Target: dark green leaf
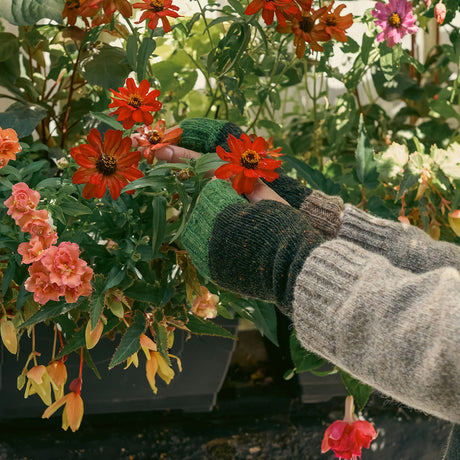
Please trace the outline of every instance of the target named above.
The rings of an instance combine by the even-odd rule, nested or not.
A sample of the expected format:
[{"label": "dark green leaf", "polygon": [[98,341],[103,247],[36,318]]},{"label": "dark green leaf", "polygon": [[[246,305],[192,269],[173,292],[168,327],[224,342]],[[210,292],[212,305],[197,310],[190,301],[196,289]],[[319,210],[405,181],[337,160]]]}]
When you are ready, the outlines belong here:
[{"label": "dark green leaf", "polygon": [[138,47],[137,38],[137,34],[133,34],[128,37],[128,38],[126,42],[126,47],[127,59],[130,66],[132,70],[136,70],[137,53]]},{"label": "dark green leaf", "polygon": [[23,283],[20,288],[17,299],[16,300],[16,307],[18,310],[21,309],[24,304],[32,295],[32,293],[26,290],[24,284],[25,283]]},{"label": "dark green leaf", "polygon": [[50,319],[65,313],[71,310],[80,306],[85,299],[81,298],[74,303],[68,303],[64,301],[50,301],[45,304],[41,309],[30,318],[19,326],[22,328],[31,326],[36,324]]},{"label": "dark green leaf", "polygon": [[19,138],[22,138],[32,134],[39,122],[47,116],[46,110],[37,105],[30,104],[28,105],[20,103],[14,103],[4,112],[0,114],[0,125],[3,129],[7,128],[11,128],[15,130]]},{"label": "dark green leaf", "polygon": [[162,325],[156,320],[153,326],[155,337],[155,343],[157,344],[158,350],[163,357],[170,366],[171,363],[168,355],[167,338],[167,332],[166,327]]},{"label": "dark green leaf", "polygon": [[194,170],[197,175],[200,175],[205,173],[216,169],[226,163],[218,157],[217,153],[213,152],[211,153],[207,153],[206,155],[202,155],[197,159],[195,163]]},{"label": "dark green leaf", "polygon": [[310,371],[318,368],[322,366],[328,362],[324,359],[306,350],[302,346],[298,340],[295,331],[290,335],[290,354],[297,373]]},{"label": "dark green leaf", "polygon": [[400,69],[400,62],[403,55],[403,50],[401,44],[397,44],[390,48],[386,44],[386,42],[381,42],[379,47],[380,49],[380,65],[383,72],[387,80],[392,80],[399,71]]},{"label": "dark green leaf", "polygon": [[0,0],[0,9],[2,17],[12,24],[17,25],[33,25],[41,19],[50,19],[62,24],[62,13],[65,4],[65,0]]},{"label": "dark green leaf", "polygon": [[367,385],[352,377],[348,374],[340,369],[339,368],[339,373],[348,393],[353,396],[354,401],[359,410],[362,410],[365,406],[373,390],[373,388]]},{"label": "dark green leaf", "polygon": [[118,347],[113,356],[108,368],[110,369],[126,360],[133,354],[139,350],[140,346],[140,335],[145,331],[146,323],[144,315],[138,310],[135,315],[132,323],[122,338]]},{"label": "dark green leaf", "polygon": [[413,185],[417,183],[420,176],[421,175],[414,174],[409,168],[404,171],[404,172],[402,180],[400,184],[400,185],[397,196],[397,200],[401,198],[405,192],[407,192]]},{"label": "dark green leaf", "polygon": [[245,17],[245,10],[242,6],[239,0],[228,0],[228,2],[233,8],[241,17]]},{"label": "dark green leaf", "polygon": [[14,278],[17,265],[13,258],[9,258],[8,265],[3,275],[2,284],[2,295],[4,298],[11,282]]},{"label": "dark green leaf", "polygon": [[152,249],[154,254],[157,252],[162,243],[165,232],[166,224],[166,199],[162,196],[155,196],[152,201],[152,212],[153,216],[152,225]]},{"label": "dark green leaf", "polygon": [[145,37],[142,42],[139,48],[137,59],[137,65],[136,70],[139,82],[145,78],[146,73],[146,69],[150,58],[156,47],[156,42],[151,38]]},{"label": "dark green leaf", "polygon": [[126,275],[125,267],[120,268],[118,265],[114,265],[111,269],[107,277],[107,279],[103,289],[104,292],[111,288],[120,284],[124,279]]},{"label": "dark green leaf", "polygon": [[137,280],[134,284],[124,291],[126,296],[138,301],[152,303],[157,304],[160,302],[159,289],[149,284],[138,281]]},{"label": "dark green leaf", "polygon": [[101,379],[101,377],[99,372],[87,348],[84,348],[83,351],[83,358],[86,363],[93,371],[96,376],[100,381]]},{"label": "dark green leaf", "polygon": [[69,201],[68,201],[61,203],[60,206],[64,214],[71,216],[78,216],[83,215],[90,214],[93,212],[90,208],[75,200],[71,202]]},{"label": "dark green leaf", "polygon": [[4,32],[0,32],[0,62],[6,61],[11,57],[19,53],[19,41],[17,37],[13,34]]},{"label": "dark green leaf", "polygon": [[117,119],[113,117],[101,112],[90,112],[91,115],[98,120],[104,123],[117,130],[123,130],[123,127],[121,123],[116,120]]},{"label": "dark green leaf", "polygon": [[194,315],[189,315],[189,321],[187,322],[187,326],[192,333],[199,335],[206,335],[217,336],[236,340],[236,336],[235,336],[227,330],[208,320],[205,320]]},{"label": "dark green leaf", "polygon": [[359,135],[356,153],[356,170],[357,176],[360,182],[365,188],[374,189],[379,185],[378,178],[377,164],[374,158],[374,153],[364,128],[363,116],[361,114],[359,126]]}]

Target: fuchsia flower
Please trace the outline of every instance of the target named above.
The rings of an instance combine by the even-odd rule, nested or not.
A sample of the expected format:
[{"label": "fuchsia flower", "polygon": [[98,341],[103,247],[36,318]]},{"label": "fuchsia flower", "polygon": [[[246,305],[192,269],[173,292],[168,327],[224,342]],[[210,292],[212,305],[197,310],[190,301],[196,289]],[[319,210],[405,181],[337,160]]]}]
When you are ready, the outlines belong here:
[{"label": "fuchsia flower", "polygon": [[345,416],[343,420],[338,420],[333,423],[327,428],[322,442],[321,451],[323,453],[332,450],[337,458],[345,460],[360,460],[362,447],[369,448],[370,444],[377,436],[375,429],[369,422],[362,420],[358,420],[353,409],[353,396],[347,396],[345,403]]},{"label": "fuchsia flower", "polygon": [[376,5],[376,9],[372,10],[371,14],[376,18],[375,22],[377,26],[381,27],[382,31],[377,36],[377,40],[380,42],[386,39],[387,45],[392,48],[396,43],[400,43],[404,35],[417,33],[418,28],[415,24],[416,19],[413,15],[411,2],[406,0],[389,0],[389,4],[385,4],[379,1]]}]

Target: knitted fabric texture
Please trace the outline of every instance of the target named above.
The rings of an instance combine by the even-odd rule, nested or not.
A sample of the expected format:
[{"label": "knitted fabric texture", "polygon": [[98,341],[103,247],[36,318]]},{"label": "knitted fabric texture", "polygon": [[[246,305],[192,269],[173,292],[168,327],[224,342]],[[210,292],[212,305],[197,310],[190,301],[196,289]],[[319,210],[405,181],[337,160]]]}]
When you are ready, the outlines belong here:
[{"label": "knitted fabric texture", "polygon": [[203,118],[190,118],[179,123],[183,131],[181,138],[178,144],[180,146],[197,152],[204,153],[215,152],[218,145],[222,146],[225,150],[229,150],[227,140],[230,133],[238,138],[242,135],[242,130],[238,126],[233,123],[222,120],[218,120]]},{"label": "knitted fabric texture", "polygon": [[240,203],[230,205],[217,215],[209,244],[209,266],[212,280],[221,286],[238,293],[276,303],[283,313],[290,315],[292,311],[293,291],[296,278],[311,250],[323,242],[319,232],[313,228],[302,214],[289,206],[274,201],[266,200],[254,204]]},{"label": "knitted fabric texture", "polygon": [[459,361],[460,339],[460,273],[452,267],[444,267],[425,273],[412,273],[395,267],[385,258],[346,241],[336,239],[328,242],[315,249],[305,263],[297,279],[294,292],[293,317],[297,336],[304,347],[324,357],[356,378],[387,395],[409,406],[456,423],[460,423],[460,370]]},{"label": "knitted fabric texture", "polygon": [[334,238],[337,234],[341,225],[341,220],[344,209],[344,203],[340,196],[329,196],[318,190],[314,190],[310,195],[306,197],[300,207],[300,211],[304,213],[314,227],[320,230],[324,235],[328,239]]},{"label": "knitted fabric texture", "polygon": [[337,237],[356,244],[372,252],[383,255],[395,266],[416,273],[421,273],[441,267],[450,266],[460,270],[460,246],[442,241],[436,241],[420,229],[414,226],[391,221],[375,217],[358,209],[346,203],[341,227]]},{"label": "knitted fabric texture", "polygon": [[446,452],[442,460],[460,460],[460,425],[454,425],[449,435]]},{"label": "knitted fabric texture", "polygon": [[215,224],[216,216],[231,204],[242,202],[247,202],[235,192],[230,185],[224,181],[218,179],[209,182],[204,188],[193,211],[181,238],[182,243],[189,253],[194,264],[200,273],[207,278],[211,278],[211,274],[209,270],[209,242]]}]

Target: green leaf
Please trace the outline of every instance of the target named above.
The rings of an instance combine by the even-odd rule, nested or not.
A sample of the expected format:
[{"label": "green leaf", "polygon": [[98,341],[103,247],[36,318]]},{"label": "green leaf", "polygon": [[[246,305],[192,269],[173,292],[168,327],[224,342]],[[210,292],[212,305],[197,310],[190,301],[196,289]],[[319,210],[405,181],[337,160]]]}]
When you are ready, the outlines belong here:
[{"label": "green leaf", "polygon": [[124,294],[128,297],[132,298],[133,300],[137,300],[143,302],[153,303],[157,304],[161,300],[159,290],[158,288],[149,284],[138,281],[135,281],[129,288],[124,291]]},{"label": "green leaf", "polygon": [[103,289],[104,292],[111,288],[120,284],[124,279],[126,275],[126,272],[125,267],[119,268],[119,266],[118,265],[114,265],[111,269],[107,277],[107,279]]},{"label": "green leaf", "polygon": [[0,62],[6,61],[11,57],[19,53],[19,41],[17,37],[13,34],[4,32],[0,32]]},{"label": "green leaf", "polygon": [[7,128],[11,128],[15,130],[19,138],[22,138],[32,134],[39,122],[47,116],[47,111],[40,106],[31,104],[14,103],[4,112],[0,114],[0,125],[3,129]]},{"label": "green leaf", "polygon": [[430,109],[444,118],[451,118],[460,119],[460,116],[458,112],[450,102],[446,100],[439,99],[435,100],[431,100],[429,106],[430,104]]},{"label": "green leaf", "polygon": [[92,54],[90,58],[83,63],[83,74],[89,84],[102,86],[105,90],[116,89],[123,86],[131,70],[127,60],[126,51],[121,48],[103,45],[97,53]]},{"label": "green leaf", "polygon": [[153,327],[155,338],[155,343],[157,344],[158,350],[162,356],[170,366],[171,363],[168,355],[167,340],[167,332],[166,327],[162,325],[157,321],[154,322]]},{"label": "green leaf", "polygon": [[354,401],[359,410],[362,410],[365,406],[370,396],[374,389],[368,385],[367,385],[352,377],[347,373],[339,368],[339,373],[348,393],[353,396]]},{"label": "green leaf", "polygon": [[221,160],[215,152],[211,152],[204,155],[202,155],[196,160],[194,168],[195,174],[199,175],[204,174],[209,171],[213,171],[225,163],[225,161]]},{"label": "green leaf", "polygon": [[92,369],[94,373],[99,380],[101,380],[101,376],[89,352],[87,348],[84,348],[83,351],[83,358],[86,363],[90,369]]},{"label": "green leaf", "polygon": [[298,340],[295,331],[293,331],[290,337],[290,352],[291,358],[294,364],[297,373],[305,372],[317,369],[327,363],[325,359],[314,354],[304,349]]},{"label": "green leaf", "polygon": [[45,304],[41,309],[30,318],[19,326],[20,328],[32,326],[36,324],[50,319],[65,313],[73,309],[78,307],[82,304],[85,299],[81,297],[77,302],[73,303],[68,303],[65,301],[50,301]]},{"label": "green leaf", "polygon": [[129,36],[126,42],[126,46],[127,60],[132,70],[135,71],[136,69],[137,54],[138,46],[138,41],[137,32]]},{"label": "green leaf", "polygon": [[135,315],[132,323],[122,338],[118,347],[113,356],[108,368],[111,369],[117,365],[125,361],[133,354],[139,350],[140,346],[140,335],[145,331],[146,323],[144,315],[138,310]]},{"label": "green leaf", "polygon": [[410,168],[407,168],[404,172],[402,180],[400,184],[400,185],[397,196],[397,200],[398,200],[402,197],[404,193],[408,191],[413,185],[417,183],[420,176],[420,174],[417,174],[419,175],[413,173]]},{"label": "green leaf", "polygon": [[117,130],[123,130],[123,128],[122,123],[118,122],[114,117],[101,112],[90,112],[91,116],[104,123]]},{"label": "green leaf", "polygon": [[188,318],[187,326],[190,331],[195,334],[200,335],[206,335],[217,336],[236,340],[238,338],[231,333],[227,330],[221,327],[211,321],[203,319],[194,315],[190,314]]},{"label": "green leaf", "polygon": [[374,153],[364,128],[363,116],[361,114],[359,125],[359,135],[356,153],[356,170],[359,181],[365,188],[374,189],[379,185],[378,178],[377,164],[374,158]]},{"label": "green leaf", "polygon": [[0,0],[0,9],[2,17],[12,24],[17,25],[30,25],[34,24],[41,19],[50,19],[62,24],[62,11],[64,10],[65,0]]},{"label": "green leaf", "polygon": [[60,207],[64,213],[65,214],[71,216],[78,216],[83,215],[90,214],[93,212],[90,208],[75,200],[71,201],[73,202],[67,201],[60,204]]},{"label": "green leaf", "polygon": [[152,250],[155,255],[163,241],[164,236],[166,227],[166,200],[164,196],[155,196],[152,201],[152,212],[153,216],[152,227]]},{"label": "green leaf", "polygon": [[6,269],[3,275],[2,284],[2,296],[5,297],[7,291],[15,275],[17,265],[13,258],[10,258]]},{"label": "green leaf", "polygon": [[239,0],[228,0],[228,2],[238,14],[242,17],[246,17],[245,14],[245,10],[242,6]]},{"label": "green leaf", "polygon": [[403,50],[401,44],[397,44],[390,48],[386,44],[386,42],[381,42],[379,47],[380,49],[380,65],[385,77],[388,81],[392,80],[399,71],[400,69],[400,62],[403,55]]},{"label": "green leaf", "polygon": [[370,53],[373,47],[375,42],[375,38],[372,34],[372,36],[365,34],[363,36],[361,51],[361,54],[363,63],[367,65],[369,61],[369,59]]},{"label": "green leaf", "polygon": [[137,57],[137,65],[136,70],[139,82],[145,78],[147,65],[152,54],[156,48],[156,42],[151,38],[145,37],[140,45]]}]

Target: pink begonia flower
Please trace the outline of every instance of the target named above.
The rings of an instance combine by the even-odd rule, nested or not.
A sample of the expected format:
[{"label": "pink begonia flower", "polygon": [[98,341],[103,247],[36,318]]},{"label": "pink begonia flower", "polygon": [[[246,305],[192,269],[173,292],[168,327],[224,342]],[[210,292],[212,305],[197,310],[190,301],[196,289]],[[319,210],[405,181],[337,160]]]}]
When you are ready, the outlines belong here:
[{"label": "pink begonia flower", "polygon": [[69,304],[75,302],[79,296],[85,296],[90,295],[92,291],[91,282],[93,271],[84,260],[79,258],[80,251],[77,243],[63,242],[58,246],[52,246],[45,251],[40,259],[34,262],[29,268],[30,277],[25,281],[25,288],[29,291],[34,293],[34,300],[39,303],[43,304],[50,300],[58,300],[60,296],[65,295],[66,300]]},{"label": "pink begonia flower", "polygon": [[58,237],[56,232],[50,232],[43,236],[39,235],[33,235],[29,242],[19,244],[17,251],[19,254],[23,256],[22,263],[25,264],[29,264],[34,262],[40,259],[43,255],[45,251],[57,242]]},{"label": "pink begonia flower", "polygon": [[446,14],[446,6],[441,2],[440,2],[435,5],[434,11],[434,15],[436,20],[439,25],[443,24]]},{"label": "pink begonia flower", "polygon": [[50,218],[48,213],[45,209],[39,210],[35,209],[26,213],[19,219],[15,222],[20,226],[22,232],[26,233],[27,232],[34,236],[44,236],[48,234],[53,232],[53,228],[50,222]]},{"label": "pink begonia flower", "polygon": [[196,315],[205,319],[209,319],[217,317],[217,310],[216,305],[220,299],[217,295],[213,294],[204,286],[200,286],[200,295],[197,295],[192,306],[191,311]]},{"label": "pink begonia flower", "polygon": [[380,42],[386,39],[388,47],[392,47],[397,43],[401,43],[402,37],[408,34],[415,34],[418,30],[418,26],[414,25],[416,20],[412,12],[412,5],[410,1],[404,0],[389,0],[388,5],[377,1],[376,8],[370,12],[376,19],[375,24],[381,27],[382,31],[377,36],[377,41]]},{"label": "pink begonia flower", "polygon": [[7,214],[11,216],[16,221],[22,218],[25,213],[35,209],[40,199],[40,194],[37,192],[29,188],[27,184],[22,182],[12,186],[12,195],[4,203],[8,209]]}]

